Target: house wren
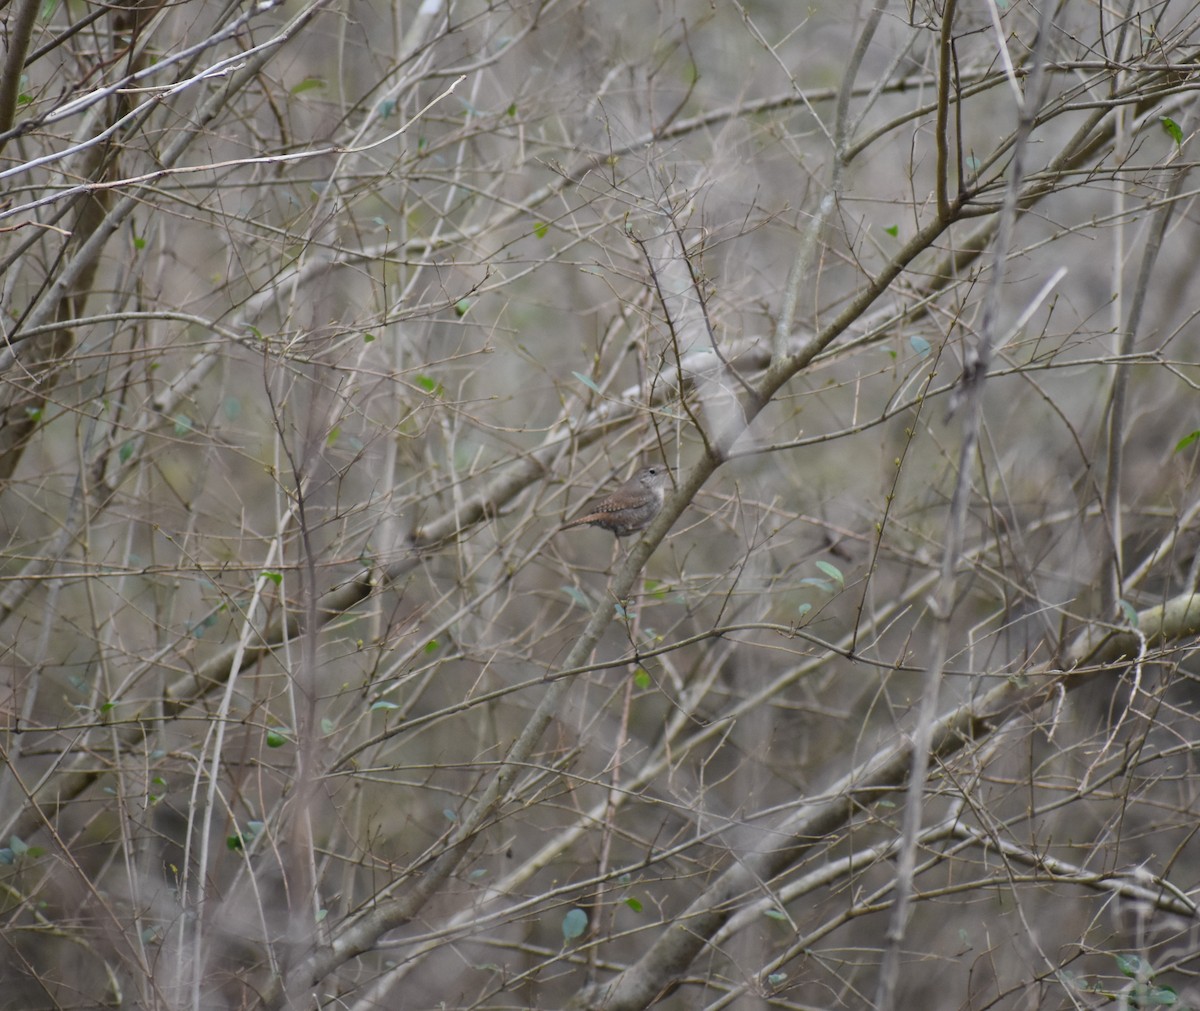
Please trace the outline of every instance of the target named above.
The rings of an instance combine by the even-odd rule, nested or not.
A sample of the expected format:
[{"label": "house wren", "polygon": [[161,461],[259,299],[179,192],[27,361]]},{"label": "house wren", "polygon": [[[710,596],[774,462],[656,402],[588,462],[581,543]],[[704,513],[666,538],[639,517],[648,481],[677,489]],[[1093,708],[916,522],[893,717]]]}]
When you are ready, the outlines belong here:
[{"label": "house wren", "polygon": [[606,497],[592,504],[585,514],[563,525],[561,530],[586,524],[604,528],[620,538],[647,528],[662,507],[669,473],[665,466],[653,465],[641,470]]}]

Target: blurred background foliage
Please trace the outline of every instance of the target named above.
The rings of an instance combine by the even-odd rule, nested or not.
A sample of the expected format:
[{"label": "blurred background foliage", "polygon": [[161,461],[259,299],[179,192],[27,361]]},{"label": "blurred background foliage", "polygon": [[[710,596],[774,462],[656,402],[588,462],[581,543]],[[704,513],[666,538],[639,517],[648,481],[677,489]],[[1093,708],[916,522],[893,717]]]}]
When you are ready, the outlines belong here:
[{"label": "blurred background foliage", "polygon": [[[1132,629],[1138,653],[1065,678],[935,756],[894,1006],[924,1009],[1197,1006],[1193,624],[1143,631],[1150,609],[1195,591],[1197,333],[1189,291],[1197,244],[1192,153],[1200,6],[1057,4],[1037,57],[1039,8],[1029,4],[453,2],[11,3],[1,7],[6,47],[1,85],[0,611],[3,672],[0,878],[7,1007],[259,1007],[868,1007],[875,999],[893,897],[904,776],[858,801],[854,785],[876,751],[906,742],[940,627],[948,638],[941,711],[1067,666],[1081,635]],[[557,526],[647,459],[704,479],[627,594],[613,589],[637,542]],[[965,357],[982,339],[995,342],[977,454],[960,461],[966,410],[948,411]],[[790,846],[783,868],[722,899],[715,919],[684,915],[731,871]],[[993,329],[982,314],[1007,187],[1019,208]],[[832,797],[847,813],[800,838],[784,822]],[[958,480],[971,489],[961,554],[946,536]],[[953,553],[953,611],[933,607],[947,550]],[[675,964],[658,945],[691,930],[701,948]],[[1021,110],[1033,116],[1021,178],[1012,171]],[[593,615],[607,618],[586,670],[567,660],[591,643]]]}]

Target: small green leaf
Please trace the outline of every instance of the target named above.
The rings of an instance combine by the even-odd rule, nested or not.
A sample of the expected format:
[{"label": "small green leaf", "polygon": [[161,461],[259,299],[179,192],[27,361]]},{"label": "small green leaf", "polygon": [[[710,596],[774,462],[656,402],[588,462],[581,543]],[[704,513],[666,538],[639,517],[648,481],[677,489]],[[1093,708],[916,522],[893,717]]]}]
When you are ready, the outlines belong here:
[{"label": "small green leaf", "polygon": [[597,384],[589,377],[577,371],[573,371],[572,375],[590,389],[599,395],[601,391]]},{"label": "small green leaf", "polygon": [[336,443],[340,434],[340,426],[335,425],[331,429],[325,441],[327,448],[334,446]]},{"label": "small green leaf", "polygon": [[545,237],[549,229],[549,224],[541,222],[534,226],[534,233],[537,238],[541,239]]},{"label": "small green leaf", "polygon": [[781,971],[771,973],[767,977],[767,983],[773,987],[780,987],[788,978],[786,973]]},{"label": "small green leaf", "polygon": [[587,596],[578,588],[570,585],[564,585],[562,589],[573,601],[582,607],[590,609],[591,603]]},{"label": "small green leaf", "polygon": [[261,331],[255,326],[247,324],[248,328],[254,337],[259,340],[265,340],[265,338]]},{"label": "small green leaf", "polygon": [[898,235],[899,229],[897,225],[893,225],[883,229],[889,235],[893,237],[897,237]]},{"label": "small green leaf", "polygon": [[774,908],[769,908],[765,910],[763,915],[767,917],[778,921],[787,922],[788,918],[781,910]]},{"label": "small green leaf", "polygon": [[641,690],[647,690],[652,684],[652,680],[649,674],[644,669],[639,667],[634,674],[634,684]]},{"label": "small green leaf", "polygon": [[444,387],[432,377],[425,374],[418,374],[414,380],[419,387],[426,392],[436,397],[441,398],[444,394]]},{"label": "small green leaf", "polygon": [[470,300],[465,298],[460,300],[454,305],[454,310],[457,316],[462,317],[467,314],[471,306]]},{"label": "small green leaf", "polygon": [[146,245],[146,241],[143,237],[135,236],[133,242],[135,249],[140,250],[138,251],[145,249]]},{"label": "small green leaf", "polygon": [[517,107],[516,103],[512,103],[506,110],[506,115],[511,118],[516,116],[517,112]]},{"label": "small green leaf", "polygon": [[17,858],[27,855],[30,850],[29,846],[18,836],[12,834],[9,841],[9,847]]},{"label": "small green leaf", "polygon": [[424,653],[428,655],[434,653],[440,648],[440,642],[436,639],[430,639],[423,648]]},{"label": "small green leaf", "polygon": [[282,581],[282,573],[274,570],[264,570],[260,572],[260,576],[269,580],[277,587],[281,585]]},{"label": "small green leaf", "polygon": [[334,721],[326,717],[321,719],[320,724],[322,733],[326,735],[332,734],[336,727]]},{"label": "small green leaf", "polygon": [[633,911],[639,913],[643,910],[643,904],[637,899],[633,897],[627,897],[623,900],[626,905],[629,908]]},{"label": "small green leaf", "polygon": [[565,940],[570,941],[579,937],[586,931],[588,924],[588,917],[585,911],[576,907],[569,910],[563,917],[561,928]]},{"label": "small green leaf", "polygon": [[915,335],[909,337],[909,342],[913,349],[919,356],[924,357],[930,353],[931,347],[929,341],[922,337]]},{"label": "small green leaf", "polygon": [[26,408],[26,414],[28,419],[34,422],[37,422],[41,420],[43,416],[43,408],[30,406]]},{"label": "small green leaf", "polygon": [[478,880],[487,876],[488,872],[487,868],[474,868],[468,875],[469,880]]},{"label": "small green leaf", "polygon": [[369,343],[374,341],[377,339],[375,335],[370,333],[363,333],[363,343]]},{"label": "small green leaf", "polygon": [[390,99],[380,101],[376,111],[380,118],[389,118],[396,113],[397,105],[397,101]]},{"label": "small green leaf", "polygon": [[128,462],[133,453],[134,447],[133,441],[129,440],[122,444],[118,452],[119,459],[122,464]]},{"label": "small green leaf", "polygon": [[844,588],[845,582],[843,574],[836,566],[829,562],[821,560],[819,560],[814,564],[823,572],[831,578],[836,581],[840,588]]},{"label": "small green leaf", "polygon": [[193,421],[186,415],[180,414],[175,416],[174,421],[174,434],[180,438],[193,430]]},{"label": "small green leaf", "polygon": [[1176,444],[1174,452],[1178,453],[1200,439],[1200,430],[1195,430],[1184,437]]},{"label": "small green leaf", "polygon": [[1177,148],[1181,146],[1183,138],[1183,132],[1180,126],[1172,119],[1166,116],[1160,116],[1159,120],[1165,132],[1175,141]]},{"label": "small green leaf", "polygon": [[115,703],[109,701],[101,704],[100,709],[100,714],[106,714],[111,711],[115,708]]},{"label": "small green leaf", "polygon": [[369,711],[385,710],[395,710],[401,707],[397,704],[387,700],[379,700],[371,705]]},{"label": "small green leaf", "polygon": [[803,617],[811,611],[813,604],[806,602],[799,605],[797,609],[798,617]]},{"label": "small green leaf", "polygon": [[327,86],[326,82],[322,79],[314,77],[308,77],[291,89],[291,94],[295,95],[299,95],[314,89],[323,89]]},{"label": "small green leaf", "polygon": [[227,836],[226,843],[228,849],[232,851],[242,851],[244,847],[243,844],[243,840],[240,834],[235,833]]},{"label": "small green leaf", "polygon": [[268,731],[266,735],[266,743],[269,748],[278,748],[283,746],[288,743],[288,738],[285,736],[287,732],[287,728],[280,728]]},{"label": "small green leaf", "polygon": [[1138,627],[1139,619],[1138,613],[1134,607],[1127,601],[1122,599],[1118,602],[1127,622],[1131,627],[1136,629]]},{"label": "small green leaf", "polygon": [[1127,977],[1132,978],[1144,977],[1148,978],[1152,975],[1149,964],[1137,954],[1127,955],[1118,954],[1114,956],[1119,971]]},{"label": "small green leaf", "polygon": [[315,922],[319,923],[323,921],[327,916],[328,910],[324,908],[317,910],[315,918]]},{"label": "small green leaf", "polygon": [[455,822],[458,820],[458,816],[457,812],[450,808],[444,808],[442,814],[449,822]]}]

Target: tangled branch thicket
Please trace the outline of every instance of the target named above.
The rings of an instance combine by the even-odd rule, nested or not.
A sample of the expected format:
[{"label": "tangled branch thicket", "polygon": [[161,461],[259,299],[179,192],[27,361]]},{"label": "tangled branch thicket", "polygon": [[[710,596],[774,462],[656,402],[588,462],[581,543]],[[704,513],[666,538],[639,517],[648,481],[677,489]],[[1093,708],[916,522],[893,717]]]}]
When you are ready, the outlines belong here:
[{"label": "tangled branch thicket", "polygon": [[[1197,244],[1194,93],[1200,86],[1200,4],[816,4],[344,3],[171,4],[11,1],[0,82],[0,503],[2,1004],[24,1008],[931,1008],[1199,1007],[1196,666],[1200,340],[1189,296]],[[646,461],[672,468],[667,504],[645,533],[623,540],[561,523]]]}]

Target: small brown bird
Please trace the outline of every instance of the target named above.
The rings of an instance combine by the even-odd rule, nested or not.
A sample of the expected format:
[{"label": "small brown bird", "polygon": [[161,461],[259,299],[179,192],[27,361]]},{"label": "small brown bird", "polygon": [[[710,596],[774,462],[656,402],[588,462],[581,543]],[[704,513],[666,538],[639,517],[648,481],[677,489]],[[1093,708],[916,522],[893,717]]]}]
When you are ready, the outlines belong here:
[{"label": "small brown bird", "polygon": [[560,530],[583,525],[591,525],[604,528],[620,538],[645,529],[662,508],[670,471],[663,465],[652,465],[641,470],[607,496],[593,503],[585,514],[563,525]]}]

